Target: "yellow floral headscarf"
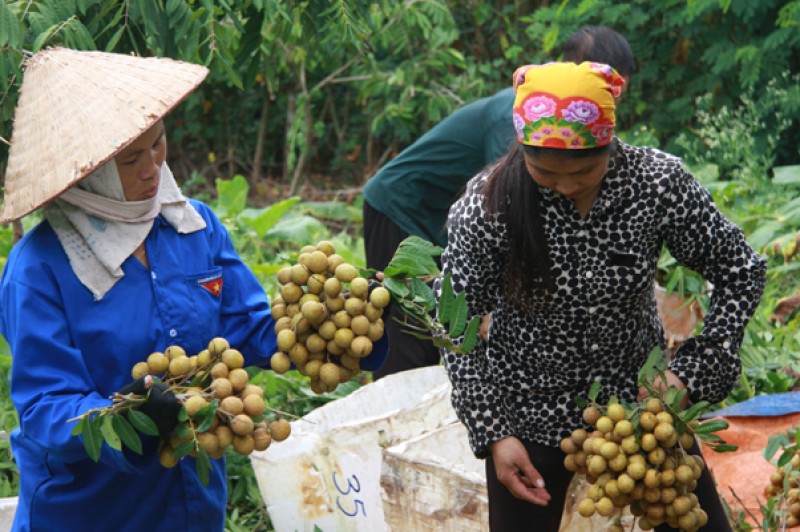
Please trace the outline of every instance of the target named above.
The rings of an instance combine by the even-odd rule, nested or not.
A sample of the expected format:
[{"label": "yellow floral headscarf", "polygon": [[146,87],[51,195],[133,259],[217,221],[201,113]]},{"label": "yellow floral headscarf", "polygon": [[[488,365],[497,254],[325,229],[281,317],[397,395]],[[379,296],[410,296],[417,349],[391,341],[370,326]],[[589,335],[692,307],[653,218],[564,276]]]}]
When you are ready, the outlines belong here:
[{"label": "yellow floral headscarf", "polygon": [[553,62],[541,65],[528,65],[518,68],[514,74],[515,98],[513,112],[513,119],[518,141],[525,145],[566,149],[579,149],[592,148],[609,144],[614,136],[615,118],[615,97],[619,96],[625,81],[612,67],[601,63],[585,62],[580,64],[561,62]]}]

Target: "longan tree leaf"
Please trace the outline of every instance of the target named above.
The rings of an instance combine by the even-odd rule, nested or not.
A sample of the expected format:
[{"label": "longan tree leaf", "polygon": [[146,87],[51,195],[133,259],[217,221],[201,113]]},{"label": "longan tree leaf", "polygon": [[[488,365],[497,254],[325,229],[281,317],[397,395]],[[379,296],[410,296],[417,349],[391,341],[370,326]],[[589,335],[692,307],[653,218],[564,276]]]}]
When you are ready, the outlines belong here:
[{"label": "longan tree leaf", "polygon": [[449,330],[449,334],[454,338],[462,335],[466,326],[468,309],[467,308],[465,292],[461,292],[456,297],[454,302],[453,313],[450,321]]},{"label": "longan tree leaf", "polygon": [[386,289],[396,298],[401,299],[410,295],[410,291],[403,281],[402,281],[388,277],[383,280],[383,284]]},{"label": "longan tree leaf", "polygon": [[99,459],[103,443],[103,437],[100,429],[101,419],[100,421],[97,416],[94,418],[87,418],[82,436],[83,443],[89,457],[96,463]]},{"label": "longan tree leaf", "polygon": [[665,369],[665,362],[660,347],[656,346],[650,353],[646,361],[639,372],[638,381],[640,385],[649,385],[653,378]]},{"label": "longan tree leaf", "polygon": [[188,420],[188,414],[184,406],[179,410],[177,418],[179,422],[184,422]]},{"label": "longan tree leaf", "polygon": [[159,434],[157,426],[151,418],[145,414],[136,410],[129,410],[127,414],[128,419],[134,428],[145,435],[154,436],[158,436]]},{"label": "longan tree leaf", "polygon": [[192,452],[195,448],[195,443],[194,439],[190,439],[181,443],[174,448],[174,453],[176,458],[180,459],[186,456]]},{"label": "longan tree leaf", "polygon": [[72,429],[71,434],[74,436],[80,435],[83,432],[86,419],[81,417]]},{"label": "longan tree leaf", "polygon": [[140,437],[130,423],[121,415],[115,415],[111,417],[114,430],[119,437],[123,444],[138,454],[142,455],[142,443]]},{"label": "longan tree leaf", "polygon": [[772,459],[779,449],[788,445],[792,442],[785,433],[781,433],[776,435],[769,438],[768,445],[763,451],[763,455],[767,461],[771,461]]},{"label": "longan tree leaf", "polygon": [[791,453],[784,453],[778,460],[776,465],[780,468],[790,463],[793,456],[793,454]]},{"label": "longan tree leaf", "polygon": [[725,443],[721,443],[713,447],[713,451],[722,453],[723,452],[733,452],[738,450],[737,446]]},{"label": "longan tree leaf", "polygon": [[112,418],[113,416],[106,415],[101,417],[102,421],[100,427],[101,433],[105,442],[113,449],[120,451],[122,447],[121,441],[114,429]]},{"label": "longan tree leaf", "polygon": [[431,288],[419,278],[413,278],[411,281],[411,291],[413,299],[424,306],[426,310],[430,311],[435,308],[435,297]]},{"label": "longan tree leaf", "polygon": [[718,431],[727,429],[729,425],[727,421],[720,419],[714,419],[702,423],[693,429],[694,434],[707,434]]},{"label": "longan tree leaf", "polygon": [[588,395],[591,402],[596,402],[598,396],[602,385],[600,382],[595,381],[591,385],[589,391]]},{"label": "longan tree leaf", "polygon": [[478,334],[481,318],[476,316],[471,319],[466,329],[462,343],[461,348],[465,353],[469,353],[476,346],[478,339]]},{"label": "longan tree leaf", "polygon": [[384,275],[388,277],[412,277],[439,274],[439,269],[434,258],[442,254],[443,249],[419,237],[411,235],[402,241],[389,264],[384,270]]},{"label": "longan tree leaf", "polygon": [[211,403],[199,411],[195,416],[194,420],[198,425],[197,432],[205,432],[209,430],[214,421],[218,406],[219,401],[215,398]]},{"label": "longan tree leaf", "polygon": [[196,462],[196,467],[199,479],[204,487],[208,486],[211,466],[210,461],[208,455],[204,449],[199,450]]},{"label": "longan tree leaf", "polygon": [[710,404],[708,401],[700,401],[695,403],[686,410],[680,413],[680,419],[685,423],[692,421],[701,415],[705,411],[709,408]]},{"label": "longan tree leaf", "polygon": [[446,324],[450,321],[453,310],[454,298],[451,275],[447,274],[442,278],[439,300],[438,318],[442,324]]}]

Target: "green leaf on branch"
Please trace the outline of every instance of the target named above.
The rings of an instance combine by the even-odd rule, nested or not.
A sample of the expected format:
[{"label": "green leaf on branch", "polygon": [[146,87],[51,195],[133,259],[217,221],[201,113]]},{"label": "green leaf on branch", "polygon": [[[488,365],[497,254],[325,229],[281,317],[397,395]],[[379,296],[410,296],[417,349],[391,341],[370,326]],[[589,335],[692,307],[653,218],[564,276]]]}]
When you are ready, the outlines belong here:
[{"label": "green leaf on branch", "polygon": [[404,298],[410,295],[410,291],[403,281],[387,277],[383,281],[383,286],[391,293],[394,298],[400,299]]},{"label": "green leaf on branch", "polygon": [[692,429],[695,434],[706,434],[723,430],[727,429],[729,425],[727,421],[720,419],[716,419],[714,420],[710,420],[700,424]]},{"label": "green leaf on branch", "polygon": [[467,327],[461,347],[461,348],[465,353],[469,353],[476,346],[478,339],[478,333],[481,320],[482,319],[476,316],[471,319]]},{"label": "green leaf on branch", "polygon": [[195,415],[194,419],[198,426],[197,428],[197,432],[204,432],[208,431],[213,423],[217,411],[219,400],[215,398],[211,403],[202,409]]},{"label": "green leaf on branch", "polygon": [[451,337],[458,337],[463,333],[466,325],[468,312],[465,293],[461,292],[456,297],[454,302],[453,313],[449,326],[449,333]]},{"label": "green leaf on branch", "polygon": [[700,401],[695,403],[686,410],[680,413],[680,418],[685,424],[695,419],[702,413],[710,407],[710,403],[706,401]]},{"label": "green leaf on branch", "polygon": [[211,466],[210,460],[208,455],[206,451],[201,448],[198,453],[196,463],[196,467],[199,479],[204,487],[208,486],[209,482]]},{"label": "green leaf on branch", "polygon": [[591,402],[596,402],[600,391],[602,386],[600,382],[595,381],[591,385],[589,391],[588,395]]},{"label": "green leaf on branch", "polygon": [[115,415],[111,417],[114,430],[119,437],[123,444],[138,454],[142,455],[142,443],[140,437],[130,423],[121,415]]},{"label": "green leaf on branch", "polygon": [[411,294],[414,301],[423,305],[427,311],[432,311],[435,307],[435,297],[432,289],[424,282],[420,279],[415,277],[411,281]]},{"label": "green leaf on branch", "polygon": [[93,418],[85,418],[85,426],[82,435],[83,443],[88,455],[94,462],[98,462],[100,456],[103,443],[103,438],[99,425],[103,422],[97,418],[100,416],[96,416]]},{"label": "green leaf on branch", "polygon": [[190,454],[195,448],[195,441],[193,438],[188,440],[181,443],[174,448],[174,453],[176,458],[180,459]]},{"label": "green leaf on branch", "polygon": [[144,413],[134,410],[129,410],[127,414],[128,419],[134,428],[145,435],[154,436],[158,436],[159,434],[158,428],[152,419]]},{"label": "green leaf on branch", "polygon": [[717,445],[713,447],[713,450],[720,453],[725,452],[733,452],[738,450],[737,446],[725,443],[722,443]]},{"label": "green leaf on branch", "polygon": [[71,434],[74,436],[80,435],[83,432],[85,423],[86,422],[86,418],[80,418],[73,428],[72,429]]},{"label": "green leaf on branch", "polygon": [[112,415],[101,416],[102,421],[100,427],[101,433],[105,442],[112,448],[119,451],[123,448],[119,437],[115,431],[113,426]]},{"label": "green leaf on branch", "polygon": [[638,382],[640,386],[645,385],[650,392],[652,390],[648,387],[655,377],[659,375],[667,367],[663,356],[660,347],[656,346],[650,353],[646,361],[642,367],[638,375]]},{"label": "green leaf on branch", "polygon": [[447,324],[450,320],[453,310],[455,301],[452,286],[452,280],[450,274],[446,274],[443,278],[441,284],[441,291],[439,299],[439,307],[438,311],[439,315],[439,319],[443,324]]},{"label": "green leaf on branch", "polygon": [[434,258],[442,254],[443,249],[417,236],[410,236],[401,243],[389,264],[384,270],[384,276],[389,277],[399,277],[404,278],[411,277],[437,275],[440,271]]}]

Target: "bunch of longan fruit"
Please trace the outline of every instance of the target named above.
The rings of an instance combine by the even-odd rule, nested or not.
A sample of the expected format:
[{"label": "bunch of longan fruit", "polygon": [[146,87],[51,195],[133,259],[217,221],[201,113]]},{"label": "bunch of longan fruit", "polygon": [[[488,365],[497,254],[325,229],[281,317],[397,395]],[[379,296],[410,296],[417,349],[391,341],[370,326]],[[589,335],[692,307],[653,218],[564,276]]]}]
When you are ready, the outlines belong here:
[{"label": "bunch of longan fruit", "polygon": [[685,432],[679,437],[672,414],[665,410],[660,399],[651,397],[631,413],[620,403],[609,403],[604,411],[594,405],[584,409],[583,418],[594,430],[577,429],[559,445],[566,454],[564,465],[570,471],[585,475],[589,485],[586,498],[578,503],[578,512],[586,518],[596,514],[606,517],[618,514],[615,523],[608,529],[613,532],[622,532],[619,515],[627,505],[642,530],[650,530],[663,523],[687,532],[697,531],[709,521],[706,512],[700,508],[697,497],[693,492],[705,465],[701,457],[688,454],[684,449],[689,449],[694,442],[692,434]]},{"label": "bunch of longan fruit", "polygon": [[370,290],[370,280],[361,276],[355,266],[348,264],[329,241],[322,241],[315,245],[304,246],[300,251],[297,263],[283,268],[276,274],[281,285],[280,295],[272,299],[271,306],[279,350],[271,357],[271,367],[277,373],[282,374],[289,370],[293,364],[301,374],[310,378],[311,389],[318,394],[334,391],[339,384],[348,381],[360,372],[360,360],[372,352],[373,344],[384,335],[383,309],[390,303],[390,293],[381,285]]},{"label": "bunch of longan fruit", "polygon": [[255,450],[262,451],[268,448],[272,441],[283,441],[290,436],[290,423],[284,419],[276,419],[268,423],[264,416],[266,407],[262,387],[249,382],[249,376],[244,367],[244,356],[223,338],[218,337],[211,340],[207,348],[193,356],[188,356],[182,347],[173,345],[164,351],[150,354],[145,362],[138,362],[132,369],[132,378],[137,379],[149,374],[157,376],[173,391],[182,404],[186,414],[169,436],[162,439],[159,451],[159,462],[166,467],[175,467],[180,458],[175,451],[182,445],[191,447],[190,456],[196,456],[201,449],[211,458],[221,459],[229,446],[241,455],[249,455]]},{"label": "bunch of longan fruit", "polygon": [[789,528],[800,526],[800,455],[795,454],[791,458],[788,471],[784,468],[779,468],[770,475],[770,484],[764,488],[764,496],[768,498],[780,497],[785,494],[786,502],[786,527]]}]

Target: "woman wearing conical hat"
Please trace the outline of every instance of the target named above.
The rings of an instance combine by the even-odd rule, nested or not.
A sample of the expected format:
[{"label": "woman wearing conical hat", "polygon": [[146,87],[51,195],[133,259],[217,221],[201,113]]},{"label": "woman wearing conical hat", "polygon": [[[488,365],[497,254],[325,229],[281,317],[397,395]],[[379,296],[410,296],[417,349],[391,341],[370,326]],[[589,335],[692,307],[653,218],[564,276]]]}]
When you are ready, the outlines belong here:
[{"label": "woman wearing conical hat", "polygon": [[[739,348],[746,325],[759,302],[765,282],[765,262],[746,241],[742,232],[719,212],[707,191],[685,170],[678,158],[654,149],[626,145],[615,136],[615,99],[624,81],[607,65],[585,62],[525,66],[515,71],[513,117],[518,142],[499,164],[471,180],[463,197],[449,210],[447,247],[442,257],[443,272],[452,274],[453,289],[463,293],[474,317],[494,311],[488,340],[468,356],[442,353],[453,385],[452,401],[467,429],[474,454],[486,460],[490,526],[492,531],[558,531],[575,463],[568,469],[560,443],[577,429],[593,430],[583,419],[580,398],[586,400],[594,383],[600,383],[599,404],[607,405],[613,396],[626,404],[645,399],[648,390],[637,386],[637,375],[653,348],[665,343],[654,296],[655,269],[664,244],[680,262],[698,271],[715,286],[702,330],[674,352],[662,377],[655,379],[654,388],[683,390],[683,403],[724,400],[740,376]],[[694,511],[680,523],[709,521],[703,530],[731,530],[711,476],[705,469],[695,491],[704,512]],[[671,530],[678,514],[668,515],[666,503],[645,516],[643,529]],[[616,511],[613,500],[606,498],[603,516]]]},{"label": "woman wearing conical hat", "polygon": [[98,463],[92,461],[68,421],[91,409],[110,405],[109,397],[118,390],[149,391],[148,412],[164,437],[175,425],[179,405],[171,393],[146,376],[130,385],[132,365],[174,344],[191,354],[200,353],[213,337],[223,337],[243,353],[246,366],[266,366],[276,349],[273,318],[263,288],[235,251],[226,229],[206,205],[183,197],[167,164],[167,134],[162,118],[196,88],[207,75],[206,67],[165,59],[50,48],[28,60],[16,114],[5,184],[2,221],[17,219],[41,207],[43,220],[12,249],[0,285],[0,329],[12,351],[11,395],[21,423],[10,439],[20,473],[20,495],[14,530],[223,530],[225,517],[226,483],[224,459],[212,459],[209,485],[202,486],[193,458],[187,457],[171,468],[162,467],[158,458],[158,437],[145,438],[142,456],[104,446]]}]

